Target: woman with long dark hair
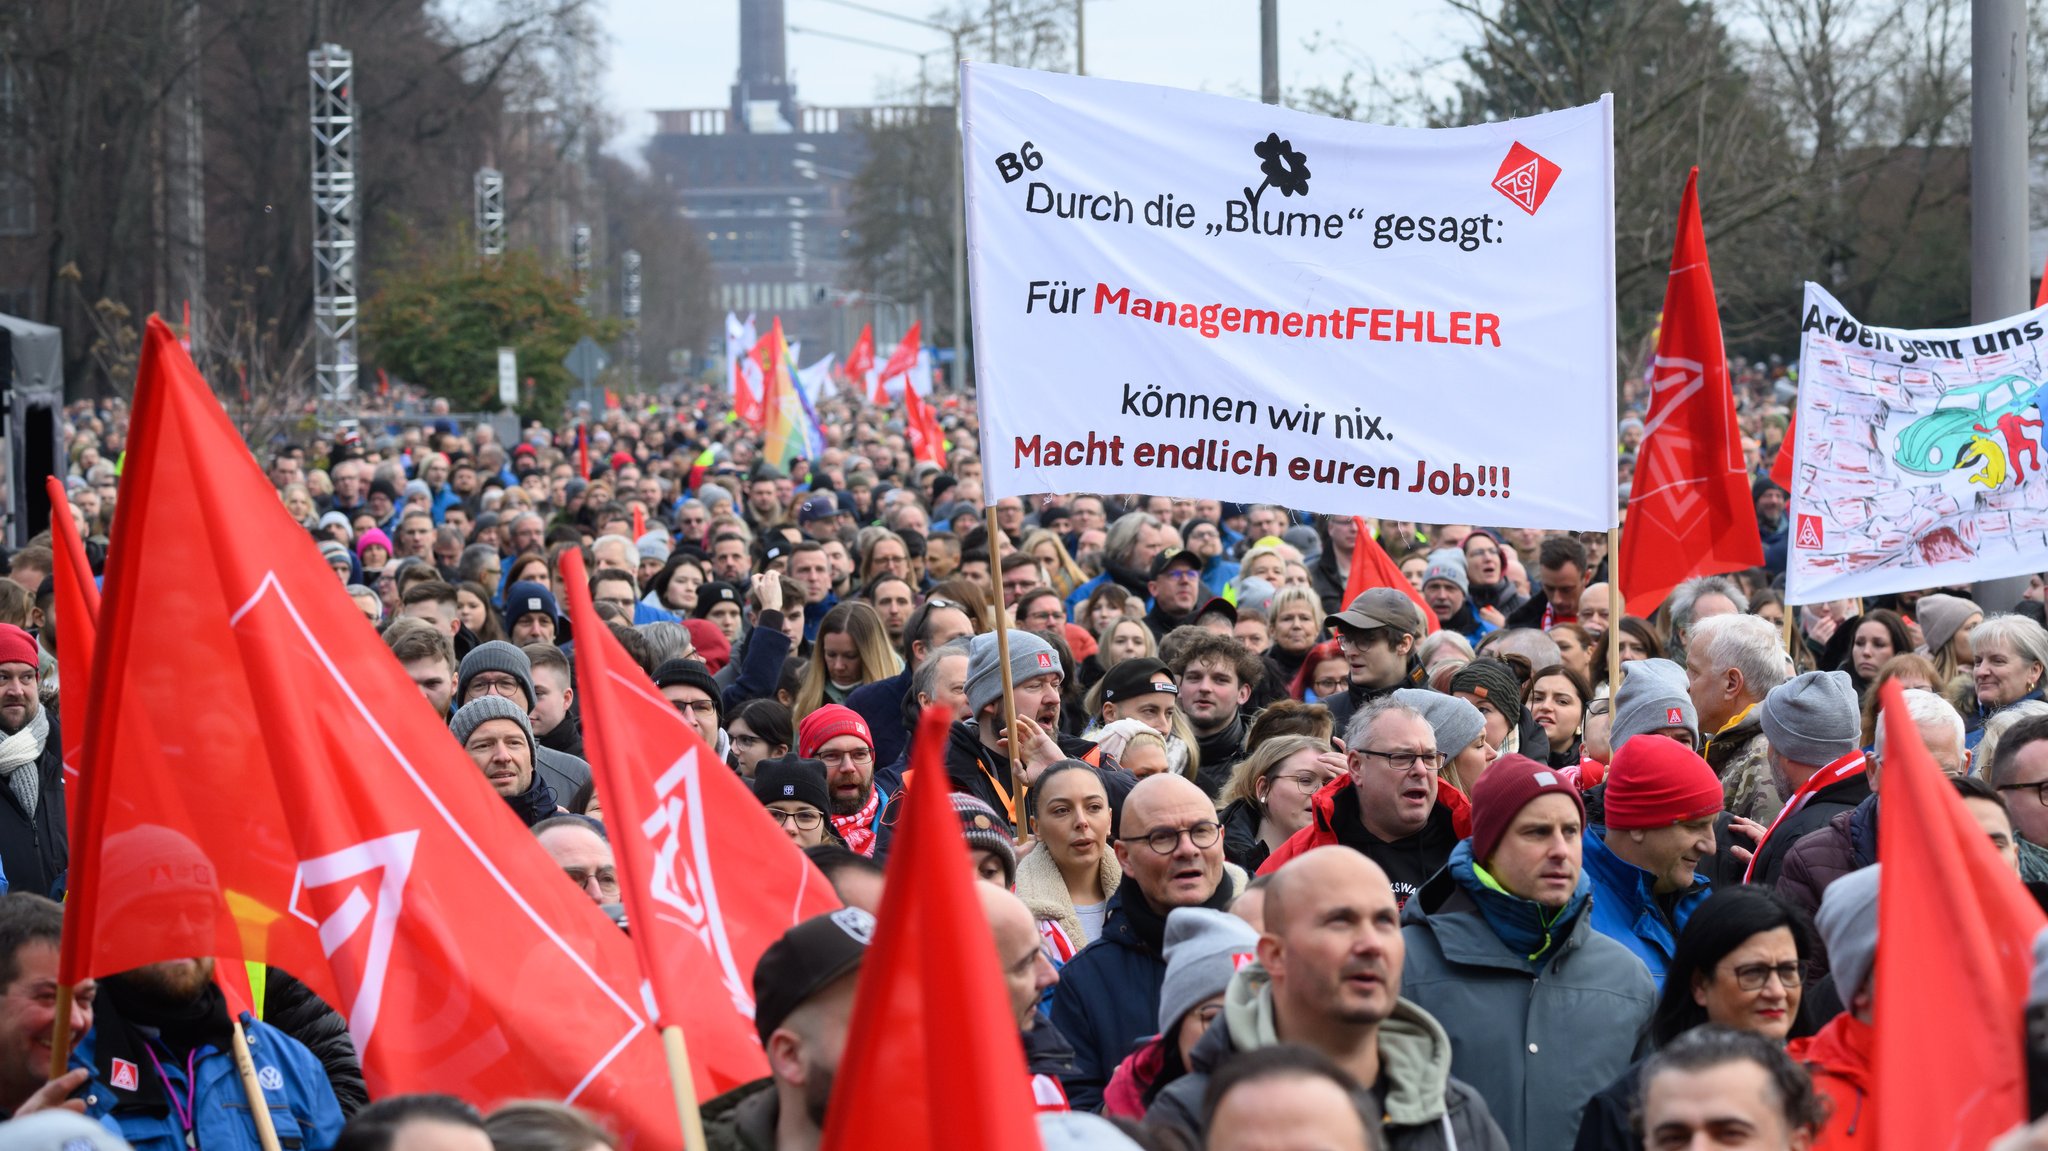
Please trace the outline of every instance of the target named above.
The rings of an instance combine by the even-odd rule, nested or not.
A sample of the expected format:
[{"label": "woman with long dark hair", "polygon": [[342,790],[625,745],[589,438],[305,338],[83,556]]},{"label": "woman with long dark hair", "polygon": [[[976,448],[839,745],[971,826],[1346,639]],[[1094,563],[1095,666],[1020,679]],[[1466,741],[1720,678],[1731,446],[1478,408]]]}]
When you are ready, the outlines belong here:
[{"label": "woman with long dark hair", "polygon": [[[1813,931],[1801,911],[1764,887],[1738,886],[1718,890],[1694,911],[1679,935],[1660,998],[1649,1025],[1647,1039],[1653,1049],[1662,1048],[1678,1036],[1702,1024],[1712,1023],[1755,1034],[1782,1046],[1793,1031],[1802,1001],[1805,969],[1813,949]],[[1635,1151],[1643,1142],[1631,1134],[1629,1116],[1637,1095],[1642,1062],[1638,1061],[1615,1083],[1587,1103],[1574,1151]]]}]

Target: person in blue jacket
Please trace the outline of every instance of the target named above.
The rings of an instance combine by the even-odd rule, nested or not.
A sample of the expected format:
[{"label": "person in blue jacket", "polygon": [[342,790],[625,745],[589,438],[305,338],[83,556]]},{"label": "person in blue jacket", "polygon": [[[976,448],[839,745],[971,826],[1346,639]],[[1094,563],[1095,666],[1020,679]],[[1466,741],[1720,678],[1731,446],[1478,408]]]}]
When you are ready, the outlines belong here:
[{"label": "person in blue jacket", "polygon": [[1681,928],[1710,892],[1710,881],[1700,870],[1702,861],[1716,852],[1715,822],[1724,805],[1720,780],[1707,763],[1684,743],[1662,735],[1647,734],[1630,737],[1615,754],[1603,790],[1605,829],[1594,829],[1584,840],[1584,869],[1592,884],[1592,927],[1619,942],[1643,960],[1661,991]]},{"label": "person in blue jacket", "polygon": [[[93,1032],[73,1053],[72,1066],[89,1071],[87,1114],[139,1151],[176,1151],[187,1147],[210,1151],[261,1151],[261,1143],[232,1051],[232,1025],[225,997],[213,980],[213,958],[161,961],[101,981]],[[305,1046],[273,1027],[243,1016],[255,1072],[281,1146],[301,1151],[326,1151],[333,1146],[345,1119],[320,1062]]]}]

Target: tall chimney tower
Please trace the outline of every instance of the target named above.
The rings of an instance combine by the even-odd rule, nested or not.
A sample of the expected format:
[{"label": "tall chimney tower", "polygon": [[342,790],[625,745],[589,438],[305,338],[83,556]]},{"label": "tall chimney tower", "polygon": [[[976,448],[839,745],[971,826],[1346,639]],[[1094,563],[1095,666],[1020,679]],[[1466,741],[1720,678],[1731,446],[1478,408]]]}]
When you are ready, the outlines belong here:
[{"label": "tall chimney tower", "polygon": [[793,87],[787,77],[786,26],[783,0],[740,0],[740,53],[738,75],[732,89],[732,118],[738,130],[752,132],[785,132],[793,130],[797,121]]}]

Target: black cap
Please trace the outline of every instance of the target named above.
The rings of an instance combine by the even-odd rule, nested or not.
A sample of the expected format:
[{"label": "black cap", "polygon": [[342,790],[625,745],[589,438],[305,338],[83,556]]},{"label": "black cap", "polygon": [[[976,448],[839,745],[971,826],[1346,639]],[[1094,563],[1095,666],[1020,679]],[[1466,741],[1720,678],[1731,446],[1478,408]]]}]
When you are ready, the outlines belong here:
[{"label": "black cap", "polygon": [[1103,677],[1101,698],[1105,702],[1117,702],[1145,694],[1160,693],[1178,695],[1178,688],[1167,667],[1162,661],[1150,657],[1126,659],[1114,665]]},{"label": "black cap", "polygon": [[681,658],[672,658],[665,661],[656,668],[652,678],[657,688],[675,685],[693,686],[705,692],[717,708],[719,715],[719,726],[723,726],[721,690],[715,678],[703,662]]},{"label": "black cap", "polygon": [[1212,613],[1224,615],[1234,623],[1239,619],[1237,606],[1221,596],[1217,596],[1210,599],[1195,610],[1191,619],[1198,620]]},{"label": "black cap", "polygon": [[692,618],[706,619],[711,609],[722,603],[742,604],[742,595],[740,589],[733,583],[722,581],[709,581],[699,586],[696,603],[691,612]]},{"label": "black cap", "polygon": [[764,759],[757,764],[752,786],[755,797],[765,805],[774,802],[789,800],[807,803],[824,813],[831,811],[825,764],[820,760],[800,757],[792,753],[776,759]]},{"label": "black cap", "polygon": [[839,511],[837,500],[830,493],[818,492],[807,497],[800,505],[797,517],[800,523],[806,523],[836,518]]},{"label": "black cap", "polygon": [[1153,559],[1150,569],[1150,577],[1156,579],[1174,565],[1182,565],[1199,574],[1205,565],[1204,559],[1185,549],[1168,552],[1163,551]]},{"label": "black cap", "polygon": [[769,1036],[798,1008],[828,986],[860,968],[876,926],[872,916],[860,908],[847,907],[813,917],[793,926],[761,954],[753,976],[756,1030],[764,1047]]}]

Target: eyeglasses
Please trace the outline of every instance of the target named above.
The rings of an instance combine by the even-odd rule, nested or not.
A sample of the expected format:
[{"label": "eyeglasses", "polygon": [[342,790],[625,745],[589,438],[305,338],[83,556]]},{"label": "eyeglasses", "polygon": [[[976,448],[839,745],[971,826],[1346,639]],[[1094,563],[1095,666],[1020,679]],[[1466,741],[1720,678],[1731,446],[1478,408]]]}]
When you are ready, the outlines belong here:
[{"label": "eyeglasses", "polygon": [[768,808],[768,813],[778,825],[787,825],[793,823],[798,829],[807,831],[819,829],[823,819],[822,813],[814,809],[795,812],[772,808]]},{"label": "eyeglasses", "polygon": [[1179,567],[1163,572],[1159,578],[1175,582],[1191,582],[1199,579],[1199,573],[1187,568]]},{"label": "eyeglasses", "polygon": [[1346,627],[1340,628],[1337,638],[1342,651],[1365,651],[1369,646],[1376,630],[1357,630]]},{"label": "eyeglasses", "polygon": [[1308,772],[1296,772],[1298,773],[1280,774],[1275,776],[1275,781],[1287,781],[1304,794],[1314,794],[1322,786],[1322,781],[1315,774]]},{"label": "eyeglasses", "polygon": [[524,690],[519,681],[511,676],[500,674],[489,675],[481,674],[471,679],[467,697],[473,699],[479,692],[504,696],[508,698],[524,695]]},{"label": "eyeglasses", "polygon": [[1145,842],[1156,854],[1169,855],[1176,851],[1183,835],[1196,849],[1205,849],[1214,846],[1220,839],[1221,825],[1213,821],[1203,821],[1186,828],[1160,828],[1140,837],[1127,836],[1119,838],[1126,843]]},{"label": "eyeglasses", "polygon": [[615,867],[606,866],[597,868],[563,867],[564,874],[579,888],[587,888],[594,880],[602,891],[608,892],[617,890],[617,876]]},{"label": "eyeglasses", "polygon": [[630,599],[613,597],[594,599],[594,606],[609,605],[618,609],[623,613],[632,613],[635,607],[635,601]]},{"label": "eyeglasses", "polygon": [[700,700],[672,701],[677,711],[686,714],[693,712],[699,715],[715,715],[718,710],[718,702],[708,699],[698,699]]},{"label": "eyeglasses", "polygon": [[850,750],[826,752],[819,752],[817,758],[829,767],[835,768],[847,765],[865,767],[873,762],[873,755],[870,749],[864,747]]},{"label": "eyeglasses", "polygon": [[1609,714],[1610,702],[1608,698],[1598,698],[1586,704],[1586,715],[1592,716]]},{"label": "eyeglasses", "polygon": [[1399,772],[1408,772],[1419,766],[1432,771],[1438,768],[1444,758],[1437,753],[1389,752],[1371,749],[1356,749],[1356,754],[1377,758],[1385,761],[1388,766]]},{"label": "eyeglasses", "polygon": [[2033,793],[2040,804],[2048,807],[2048,779],[2039,782],[2020,784],[2011,784],[1999,786],[1996,790],[2001,793],[2016,791],[2029,791]]},{"label": "eyeglasses", "polygon": [[1348,678],[1341,676],[1318,678],[1312,682],[1312,686],[1318,697],[1326,697],[1346,689],[1348,685]]},{"label": "eyeglasses", "polygon": [[1734,968],[1733,973],[1740,988],[1745,991],[1760,991],[1774,974],[1782,986],[1789,990],[1801,987],[1803,979],[1803,969],[1798,962],[1788,962],[1775,965],[1761,964],[1749,964]]}]

